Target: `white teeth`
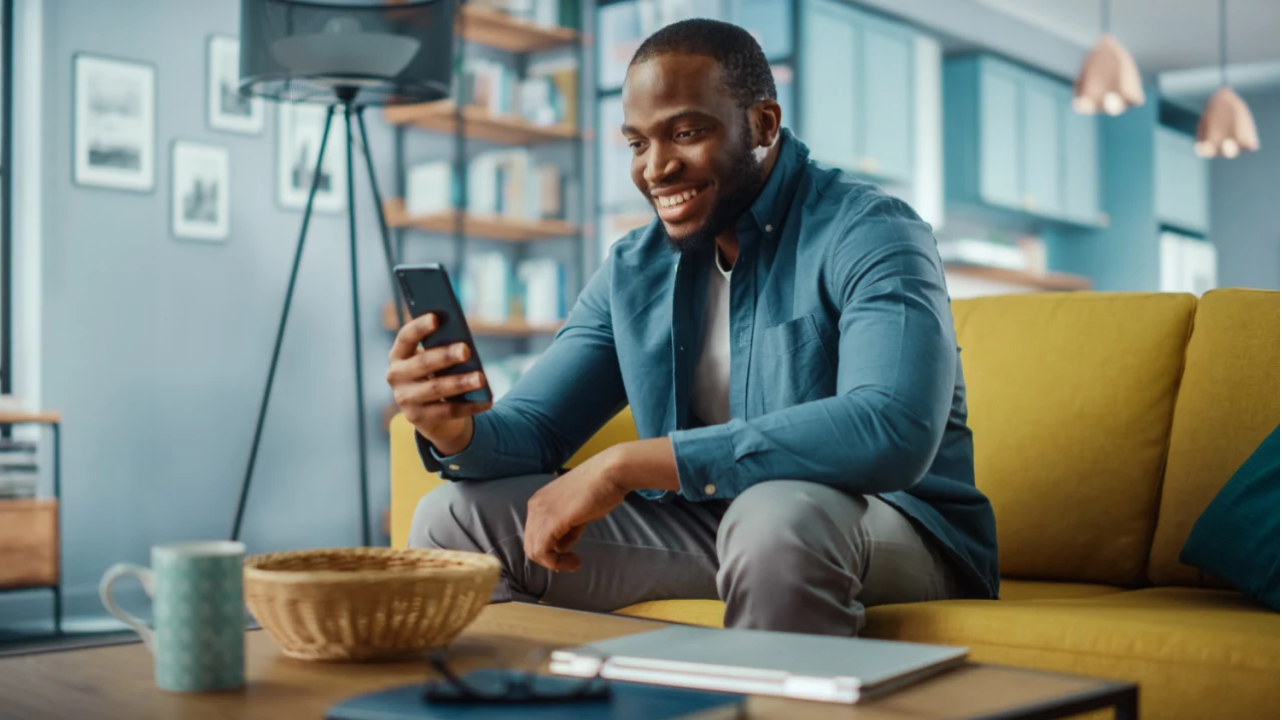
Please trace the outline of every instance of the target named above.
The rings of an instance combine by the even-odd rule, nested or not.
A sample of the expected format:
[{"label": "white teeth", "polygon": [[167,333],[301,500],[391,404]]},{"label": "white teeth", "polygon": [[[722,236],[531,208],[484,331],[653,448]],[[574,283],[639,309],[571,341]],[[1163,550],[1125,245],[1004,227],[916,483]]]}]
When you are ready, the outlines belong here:
[{"label": "white teeth", "polygon": [[657,196],[658,204],[662,207],[673,207],[681,204],[689,200],[697,195],[701,192],[702,188],[694,190],[688,190],[676,195],[670,196]]}]

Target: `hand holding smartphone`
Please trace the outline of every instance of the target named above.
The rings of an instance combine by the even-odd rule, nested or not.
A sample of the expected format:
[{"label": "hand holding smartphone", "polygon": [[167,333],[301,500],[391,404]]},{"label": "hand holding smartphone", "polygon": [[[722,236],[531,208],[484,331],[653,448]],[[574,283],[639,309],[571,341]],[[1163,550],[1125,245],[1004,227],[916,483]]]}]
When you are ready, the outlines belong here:
[{"label": "hand holding smartphone", "polygon": [[394,274],[413,319],[398,332],[389,360],[387,379],[399,408],[409,421],[445,455],[466,447],[471,437],[471,416],[490,408],[493,399],[470,331],[445,269],[437,263],[413,265],[397,265]]}]

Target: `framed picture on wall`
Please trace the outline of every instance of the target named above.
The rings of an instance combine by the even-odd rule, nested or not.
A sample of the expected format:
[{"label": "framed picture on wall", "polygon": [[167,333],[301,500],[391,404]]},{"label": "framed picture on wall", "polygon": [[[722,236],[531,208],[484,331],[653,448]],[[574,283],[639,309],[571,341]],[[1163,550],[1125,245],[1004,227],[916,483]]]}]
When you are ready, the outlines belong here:
[{"label": "framed picture on wall", "polygon": [[239,60],[240,44],[237,38],[214,35],[209,37],[207,44],[207,109],[208,123],[211,129],[254,135],[261,133],[264,123],[264,104],[261,98],[242,96],[239,91]]},{"label": "framed picture on wall", "polygon": [[180,140],[173,143],[171,154],[171,173],[172,191],[171,195],[172,233],[177,238],[206,241],[225,241],[229,235],[230,223],[229,184],[229,154],[226,148]]},{"label": "framed picture on wall", "polygon": [[156,70],[148,64],[77,53],[73,60],[73,181],[79,185],[148,192],[154,188],[155,168],[155,104]]},{"label": "framed picture on wall", "polygon": [[[328,106],[291,103],[280,103],[277,110],[278,124],[277,193],[279,204],[292,210],[305,208],[320,147]],[[316,212],[340,212],[346,207],[346,162],[344,142],[343,117],[336,115],[330,126],[330,132],[313,207]]]}]

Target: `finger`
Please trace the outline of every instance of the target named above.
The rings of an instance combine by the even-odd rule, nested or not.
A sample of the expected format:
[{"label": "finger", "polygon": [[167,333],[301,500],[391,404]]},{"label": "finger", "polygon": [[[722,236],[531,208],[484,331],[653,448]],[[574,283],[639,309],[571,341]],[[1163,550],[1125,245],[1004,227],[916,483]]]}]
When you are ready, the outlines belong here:
[{"label": "finger", "polygon": [[402,412],[406,415],[406,419],[416,426],[434,426],[444,421],[476,415],[487,410],[492,407],[493,402],[478,402],[474,403],[454,402],[431,402],[424,404],[409,405],[402,407]]},{"label": "finger", "polygon": [[554,567],[550,568],[556,572],[573,572],[578,570],[582,564],[581,560],[577,553],[570,552],[568,553],[558,553],[555,560]]},{"label": "finger", "polygon": [[387,373],[387,382],[392,385],[420,380],[430,377],[434,374],[465,361],[470,355],[470,348],[464,343],[455,343],[450,345],[423,350],[419,349],[412,357],[391,361]]},{"label": "finger", "polygon": [[427,313],[405,324],[398,332],[389,356],[390,361],[407,359],[413,357],[420,342],[435,330],[437,326],[437,319],[434,313]]},{"label": "finger", "polygon": [[570,553],[573,547],[577,542],[582,534],[586,526],[579,526],[573,528],[554,543],[554,548],[558,554]]}]

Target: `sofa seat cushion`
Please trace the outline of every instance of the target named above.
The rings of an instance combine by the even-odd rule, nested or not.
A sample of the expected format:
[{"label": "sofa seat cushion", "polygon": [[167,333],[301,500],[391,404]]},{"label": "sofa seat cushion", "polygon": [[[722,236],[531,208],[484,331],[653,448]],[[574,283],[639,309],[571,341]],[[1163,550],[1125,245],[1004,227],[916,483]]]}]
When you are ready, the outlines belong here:
[{"label": "sofa seat cushion", "polygon": [[[723,627],[724,603],[717,600],[665,600],[639,603],[617,611],[621,615],[674,623],[718,628]],[[1002,600],[1067,599],[1091,597],[1122,592],[1120,588],[1103,585],[1011,580],[1003,580],[1001,586]]]},{"label": "sofa seat cushion", "polygon": [[968,646],[973,660],[1139,682],[1143,717],[1149,720],[1204,717],[1257,717],[1275,713],[1279,689],[1279,615],[1256,605],[1237,592],[1188,588],[1154,588],[1081,598],[990,601],[953,601],[883,606],[869,609],[868,637]]}]

